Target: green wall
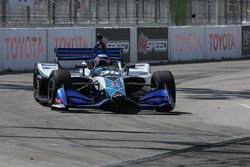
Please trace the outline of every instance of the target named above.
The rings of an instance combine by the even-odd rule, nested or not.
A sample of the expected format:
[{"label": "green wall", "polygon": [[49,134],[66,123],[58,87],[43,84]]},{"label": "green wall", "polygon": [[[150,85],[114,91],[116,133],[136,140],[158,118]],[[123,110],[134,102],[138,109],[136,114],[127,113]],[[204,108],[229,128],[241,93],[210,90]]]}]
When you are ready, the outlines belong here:
[{"label": "green wall", "polygon": [[[172,17],[174,22],[177,26],[182,25],[187,25],[189,19],[188,10],[188,6],[189,0],[170,0],[169,3],[170,1],[171,11],[171,17]],[[174,4],[176,4],[175,8],[174,5]]]}]

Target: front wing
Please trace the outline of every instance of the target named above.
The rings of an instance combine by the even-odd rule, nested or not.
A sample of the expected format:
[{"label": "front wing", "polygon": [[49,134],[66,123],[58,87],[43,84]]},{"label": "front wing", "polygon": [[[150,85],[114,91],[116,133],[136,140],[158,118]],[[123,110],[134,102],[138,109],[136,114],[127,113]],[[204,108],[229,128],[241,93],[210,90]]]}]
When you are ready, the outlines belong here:
[{"label": "front wing", "polygon": [[[59,108],[69,108],[67,107],[74,108],[102,108],[105,104],[105,106],[109,105],[111,108],[114,103],[114,100],[110,97],[105,98],[97,102],[94,102],[93,98],[82,94],[74,90],[65,90],[63,86],[57,90],[57,95],[52,106],[52,107]],[[165,107],[171,107],[173,108],[175,104],[174,103],[172,96],[169,90],[167,89],[156,89],[151,91],[147,94],[141,97],[136,101],[132,99],[127,97],[117,103],[115,103],[117,108],[117,104],[121,104],[121,106],[124,104],[131,104],[135,107],[137,107],[141,109],[152,110],[153,110]]]}]

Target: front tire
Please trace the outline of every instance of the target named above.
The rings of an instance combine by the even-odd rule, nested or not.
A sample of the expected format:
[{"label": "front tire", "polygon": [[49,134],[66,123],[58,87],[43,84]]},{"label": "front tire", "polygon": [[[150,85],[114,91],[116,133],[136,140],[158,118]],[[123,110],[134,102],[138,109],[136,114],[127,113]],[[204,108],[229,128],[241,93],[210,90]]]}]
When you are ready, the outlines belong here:
[{"label": "front tire", "polygon": [[171,72],[169,71],[157,71],[153,73],[152,78],[153,78],[152,80],[153,86],[154,84],[156,88],[160,89],[164,89],[168,88],[169,89],[172,96],[174,105],[172,106],[163,107],[156,110],[158,112],[169,112],[173,110],[176,103],[176,90],[175,81],[173,76]]},{"label": "front tire", "polygon": [[[57,90],[62,87],[63,84],[66,89],[71,87],[71,83],[70,81],[71,77],[69,72],[65,70],[56,70],[52,72],[49,78],[48,87],[48,101],[49,107],[53,110],[57,110],[57,108],[55,108],[52,106],[54,103],[56,96]],[[68,109],[66,105],[66,108],[61,110],[66,110]]]}]

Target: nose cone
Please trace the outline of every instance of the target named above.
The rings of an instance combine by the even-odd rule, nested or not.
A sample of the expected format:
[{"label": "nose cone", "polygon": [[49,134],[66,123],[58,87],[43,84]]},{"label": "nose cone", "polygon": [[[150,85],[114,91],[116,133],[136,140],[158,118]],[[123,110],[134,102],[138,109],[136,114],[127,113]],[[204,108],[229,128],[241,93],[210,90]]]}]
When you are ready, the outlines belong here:
[{"label": "nose cone", "polygon": [[116,102],[121,102],[126,100],[126,96],[118,91],[116,92],[112,95],[112,100]]},{"label": "nose cone", "polygon": [[111,99],[115,98],[119,98],[123,96],[126,97],[124,84],[122,80],[120,79],[122,78],[115,79],[117,80],[111,80],[106,78],[105,81],[106,87],[106,91],[109,97],[113,98]]}]

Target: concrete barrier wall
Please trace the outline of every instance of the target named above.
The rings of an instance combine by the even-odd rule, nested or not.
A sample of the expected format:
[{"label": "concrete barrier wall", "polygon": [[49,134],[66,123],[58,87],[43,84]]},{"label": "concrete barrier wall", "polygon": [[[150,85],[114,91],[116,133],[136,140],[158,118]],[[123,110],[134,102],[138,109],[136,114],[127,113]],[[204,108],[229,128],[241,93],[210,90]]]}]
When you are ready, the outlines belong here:
[{"label": "concrete barrier wall", "polygon": [[[183,61],[208,60],[215,59],[215,60],[236,58],[240,58],[244,52],[243,56],[249,56],[250,45],[248,41],[250,38],[249,27],[233,26],[209,26],[197,27],[161,27],[160,29],[152,28],[152,31],[148,28],[133,27],[125,29],[128,35],[130,33],[129,42],[129,46],[130,62],[144,61],[144,57],[147,62],[168,61],[172,62]],[[36,62],[45,61],[53,61],[54,55],[54,48],[60,47],[69,48],[74,48],[93,47],[96,41],[95,36],[97,32],[95,28],[28,28],[29,29],[22,28],[18,29],[0,29],[0,47],[1,51],[0,60],[0,70],[31,70]],[[138,54],[141,48],[144,48],[147,57],[144,55],[138,58]],[[121,41],[110,34],[107,39],[112,38],[112,42]],[[139,41],[140,34],[143,34],[143,39]],[[102,29],[98,29],[98,32],[104,30]],[[147,32],[150,32],[150,38],[147,33]],[[117,33],[119,33],[121,29],[120,27]],[[163,55],[165,52],[166,56]],[[112,46],[117,46],[113,44]]]},{"label": "concrete barrier wall", "polygon": [[53,60],[54,56],[54,48],[88,48],[93,47],[94,43],[95,43],[94,38],[95,40],[95,35],[94,33],[95,29],[91,28],[55,28],[53,29],[48,29],[48,60],[51,61]]},{"label": "concrete barrier wall", "polygon": [[206,55],[205,59],[215,59],[217,60],[235,58],[240,58],[241,56],[241,27],[239,26],[222,26],[220,27],[206,27],[205,37],[205,41],[207,41],[206,45]]},{"label": "concrete barrier wall", "polygon": [[171,27],[169,31],[170,37],[170,55],[171,55],[169,60],[173,62],[178,61],[183,61],[206,60],[217,60],[235,58],[241,58],[241,26],[220,26],[218,27]]},{"label": "concrete barrier wall", "polygon": [[170,61],[184,61],[201,60],[205,58],[205,42],[204,38],[205,28],[203,27],[170,27],[169,30],[170,37],[169,41],[170,51],[169,56],[170,54]]},{"label": "concrete barrier wall", "polygon": [[1,63],[1,70],[28,70],[32,69],[35,63],[35,62],[42,61],[46,61],[47,59],[47,48],[46,29],[0,29],[0,41],[1,59],[0,57]]},{"label": "concrete barrier wall", "polygon": [[[95,38],[95,29],[91,28],[54,28],[52,29],[48,29],[47,34],[48,32],[48,38],[47,36],[48,42],[48,61],[53,61],[54,59],[54,48],[92,48],[95,42],[94,40]],[[73,67],[74,65],[79,63],[79,61],[65,61],[60,64],[64,67]]]}]

